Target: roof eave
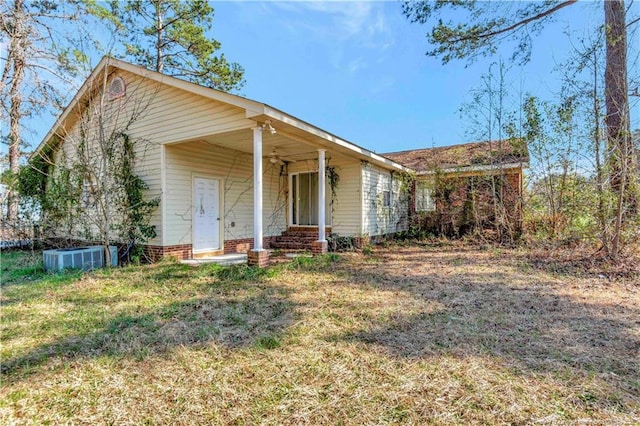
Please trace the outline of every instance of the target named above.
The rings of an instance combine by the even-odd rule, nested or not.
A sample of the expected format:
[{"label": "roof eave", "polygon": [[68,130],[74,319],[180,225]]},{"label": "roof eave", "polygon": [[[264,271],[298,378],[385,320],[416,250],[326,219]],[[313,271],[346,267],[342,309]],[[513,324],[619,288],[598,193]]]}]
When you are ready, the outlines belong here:
[{"label": "roof eave", "polygon": [[[332,143],[354,153],[361,158],[379,165],[390,169],[407,173],[414,173],[413,169],[406,167],[401,164],[384,157],[355,144],[347,141],[282,111],[265,104],[263,114],[272,119],[280,121]],[[252,118],[248,114],[247,118]],[[259,114],[255,114],[254,117]]]},{"label": "roof eave", "polygon": [[268,105],[235,95],[205,87],[153,71],[109,57],[105,56],[94,69],[69,104],[58,118],[50,130],[31,156],[40,151],[59,132],[72,110],[91,88],[93,83],[103,70],[109,66],[116,68],[162,83],[215,100],[227,103],[245,110],[246,117],[250,119],[262,115],[284,122],[299,129],[314,135],[348,150],[363,158],[390,169],[405,172],[413,172],[413,170],[364,148],[340,138],[293,116]]},{"label": "roof eave", "polygon": [[478,172],[496,171],[503,170],[524,169],[529,167],[529,162],[519,162],[517,163],[510,163],[494,165],[470,166],[457,167],[434,170],[420,171],[415,174],[419,176],[424,176],[433,175],[437,173],[455,173]]}]

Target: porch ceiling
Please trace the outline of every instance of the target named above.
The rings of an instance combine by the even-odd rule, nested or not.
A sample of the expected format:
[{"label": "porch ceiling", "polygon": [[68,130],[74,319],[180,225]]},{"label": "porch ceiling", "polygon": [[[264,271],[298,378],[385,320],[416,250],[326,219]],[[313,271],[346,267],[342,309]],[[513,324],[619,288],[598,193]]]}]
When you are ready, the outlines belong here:
[{"label": "porch ceiling", "polygon": [[[301,161],[314,159],[318,159],[318,154],[317,149],[326,147],[304,141],[293,139],[277,131],[273,135],[267,128],[263,132],[263,157],[268,158],[274,150],[281,160],[288,161]],[[203,140],[210,144],[251,154],[253,151],[253,131],[250,129],[243,129],[234,131],[207,136],[197,140]],[[327,153],[328,157],[338,158],[345,155],[335,150],[327,149]]]},{"label": "porch ceiling", "polygon": [[[249,117],[259,125],[269,121],[276,132],[272,134],[267,126],[263,132],[263,157],[268,157],[274,149],[278,156],[285,161],[300,161],[318,158],[318,149],[327,149],[327,158],[354,158],[371,162],[380,166],[394,170],[410,170],[401,165],[358,146],[345,141],[305,123],[297,121],[286,116],[278,117],[274,112],[276,116],[262,114]],[[248,153],[253,153],[253,132],[250,127],[228,132],[214,134],[196,139],[194,140],[203,140],[211,144]],[[185,140],[177,143],[190,142],[193,140]]]}]

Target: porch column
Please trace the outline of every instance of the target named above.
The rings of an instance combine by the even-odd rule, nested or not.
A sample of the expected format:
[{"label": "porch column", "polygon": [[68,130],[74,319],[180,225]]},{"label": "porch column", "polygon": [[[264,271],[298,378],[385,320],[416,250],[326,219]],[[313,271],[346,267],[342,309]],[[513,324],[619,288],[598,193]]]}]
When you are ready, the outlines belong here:
[{"label": "porch column", "polygon": [[254,200],[254,248],[248,255],[248,263],[255,264],[261,267],[266,266],[269,264],[268,253],[263,248],[263,184],[262,180],[263,176],[262,159],[262,133],[263,129],[260,125],[253,129],[253,168],[254,180],[253,184]]},{"label": "porch column", "polygon": [[325,160],[326,149],[318,149],[319,156],[318,157],[318,241],[315,242],[312,250],[314,254],[319,254],[326,253],[328,246],[325,233],[326,223],[325,213],[326,197],[325,183],[326,179]]}]

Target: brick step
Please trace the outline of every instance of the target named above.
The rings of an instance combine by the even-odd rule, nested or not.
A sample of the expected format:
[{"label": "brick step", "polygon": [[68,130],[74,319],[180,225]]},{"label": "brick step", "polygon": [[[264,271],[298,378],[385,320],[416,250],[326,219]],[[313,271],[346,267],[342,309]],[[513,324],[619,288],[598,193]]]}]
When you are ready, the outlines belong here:
[{"label": "brick step", "polygon": [[306,242],[310,243],[316,241],[317,241],[317,237],[312,238],[308,238],[288,237],[277,237],[276,236],[275,241],[282,242]]},{"label": "brick step", "polygon": [[276,241],[272,241],[270,245],[271,248],[287,250],[311,250],[313,244],[309,243],[293,242],[281,243]]},{"label": "brick step", "polygon": [[311,238],[311,237],[315,238],[319,237],[317,232],[297,232],[285,231],[280,235],[284,236],[299,237],[307,237]]},{"label": "brick step", "polygon": [[311,243],[317,241],[317,237],[315,238],[304,238],[284,237],[277,237],[276,236],[275,241],[282,242],[292,242]]},{"label": "brick step", "polygon": [[[318,235],[318,229],[302,228],[289,228],[282,233],[287,234],[303,234]],[[331,228],[326,228],[325,234],[329,234],[331,232]]]}]

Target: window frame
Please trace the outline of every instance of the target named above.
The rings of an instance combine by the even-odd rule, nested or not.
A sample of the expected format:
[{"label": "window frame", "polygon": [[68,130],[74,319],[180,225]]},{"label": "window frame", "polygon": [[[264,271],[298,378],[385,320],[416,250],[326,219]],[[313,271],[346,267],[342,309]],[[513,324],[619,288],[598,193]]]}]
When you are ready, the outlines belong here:
[{"label": "window frame", "polygon": [[424,181],[417,181],[415,189],[415,208],[416,212],[435,212],[437,208],[435,201],[433,197],[433,189],[432,185],[428,182]]}]

